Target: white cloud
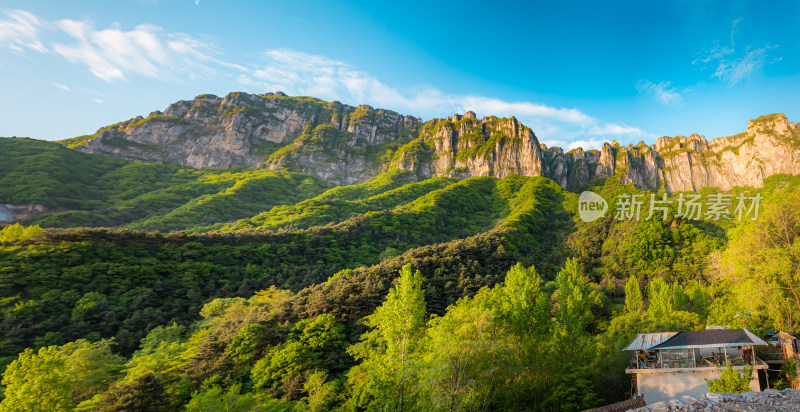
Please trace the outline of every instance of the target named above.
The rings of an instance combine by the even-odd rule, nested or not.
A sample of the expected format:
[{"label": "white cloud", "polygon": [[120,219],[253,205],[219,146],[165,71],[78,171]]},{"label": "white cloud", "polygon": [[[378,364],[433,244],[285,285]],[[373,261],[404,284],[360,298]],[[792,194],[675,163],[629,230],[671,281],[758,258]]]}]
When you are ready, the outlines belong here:
[{"label": "white cloud", "polygon": [[698,53],[701,57],[698,57],[693,60],[691,64],[694,65],[699,65],[707,63],[713,60],[717,60],[721,59],[730,54],[734,53],[734,48],[726,46],[720,46],[719,44],[715,44],[714,46],[709,49],[706,49]]},{"label": "white cloud", "polygon": [[776,48],[776,45],[767,45],[760,48],[746,47],[743,53],[735,48],[735,35],[739,30],[738,26],[744,19],[739,18],[732,21],[730,36],[730,46],[721,46],[717,43],[712,47],[701,52],[701,56],[692,61],[692,65],[697,65],[702,69],[710,67],[714,69],[714,73],[710,77],[719,79],[731,87],[750,78],[768,63],[782,61],[781,57],[768,60],[768,50]]},{"label": "white cloud", "polygon": [[146,24],[138,25],[132,30],[126,31],[115,28],[95,30],[89,22],[65,19],[54,23],[58,28],[76,41],[72,44],[54,43],[53,50],[72,62],[85,64],[96,77],[106,81],[127,80],[129,75],[134,74],[162,80],[176,80],[185,75],[194,80],[217,74],[215,67],[221,66],[242,71],[247,70],[241,66],[227,63],[216,58],[213,45],[181,33],[167,33],[160,27]]},{"label": "white cloud", "polygon": [[479,111],[485,113],[516,113],[516,116],[525,117],[533,117],[546,118],[576,124],[583,124],[592,122],[594,120],[589,116],[576,109],[557,108],[541,104],[526,102],[508,102],[497,99],[478,96],[467,96],[460,99],[460,106],[458,111],[464,111],[468,110]]},{"label": "white cloud", "polygon": [[737,31],[738,31],[738,27],[737,27],[743,20],[743,18],[738,18],[732,21],[732,27],[730,35],[730,40],[731,46],[735,46],[735,42],[734,37]]},{"label": "white cloud", "polygon": [[68,91],[72,90],[68,86],[55,82],[50,83],[55,87],[64,91]]},{"label": "white cloud", "polygon": [[7,18],[0,21],[0,46],[4,45],[18,52],[23,52],[25,48],[33,50],[42,53],[47,52],[47,48],[42,44],[39,38],[39,31],[42,24],[36,16],[29,12],[21,10],[13,10],[9,11],[3,11]]},{"label": "white cloud", "polygon": [[591,138],[593,139],[584,139],[571,141],[559,140],[543,140],[541,143],[545,144],[548,147],[558,147],[566,151],[573,150],[571,149],[581,148],[585,150],[601,149],[603,144],[605,140],[601,139]]},{"label": "white cloud", "polygon": [[588,134],[593,135],[605,135],[620,136],[643,137],[654,137],[654,135],[647,134],[638,128],[626,125],[621,125],[610,123],[611,124],[595,125],[590,128]]},{"label": "white cloud", "polygon": [[744,56],[733,61],[720,60],[716,70],[713,76],[718,78],[726,83],[730,86],[732,86],[751,77],[756,72],[763,68],[767,61],[767,48],[758,48],[747,52]]},{"label": "white cloud", "polygon": [[671,81],[663,81],[658,83],[654,83],[648,80],[642,79],[636,85],[637,91],[642,94],[652,96],[659,102],[665,105],[675,105],[681,103],[683,99],[679,92],[673,87]]},{"label": "white cloud", "polygon": [[104,100],[97,98],[92,98],[92,102],[93,101],[98,104],[103,104],[104,102]]},{"label": "white cloud", "polygon": [[[511,102],[485,96],[448,94],[432,87],[420,87],[410,90],[402,91],[387,85],[365,72],[355,69],[348,64],[325,57],[289,50],[282,49],[266,51],[267,64],[247,75],[241,73],[236,81],[253,91],[282,91],[292,95],[308,95],[330,100],[339,100],[351,104],[367,104],[425,117],[443,117],[472,110],[481,115],[515,116],[532,129],[540,139],[563,142],[577,141],[586,137],[602,137],[626,139],[655,137],[639,129],[631,126],[604,123],[574,108],[560,108],[539,103],[519,101]],[[602,144],[602,140],[580,140],[580,144],[589,144],[594,147]]]}]

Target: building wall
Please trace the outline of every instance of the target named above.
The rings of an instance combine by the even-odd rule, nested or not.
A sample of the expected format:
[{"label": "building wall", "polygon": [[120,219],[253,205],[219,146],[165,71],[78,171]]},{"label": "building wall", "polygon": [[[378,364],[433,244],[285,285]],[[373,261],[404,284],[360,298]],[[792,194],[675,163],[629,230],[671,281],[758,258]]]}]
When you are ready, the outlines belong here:
[{"label": "building wall", "polygon": [[[637,390],[639,395],[643,395],[647,405],[662,401],[666,402],[672,399],[679,399],[683,396],[687,395],[699,399],[709,391],[705,379],[719,378],[720,374],[717,370],[697,371],[684,370],[679,372],[669,372],[637,373]],[[750,386],[751,391],[760,391],[757,370],[754,370]]]}]

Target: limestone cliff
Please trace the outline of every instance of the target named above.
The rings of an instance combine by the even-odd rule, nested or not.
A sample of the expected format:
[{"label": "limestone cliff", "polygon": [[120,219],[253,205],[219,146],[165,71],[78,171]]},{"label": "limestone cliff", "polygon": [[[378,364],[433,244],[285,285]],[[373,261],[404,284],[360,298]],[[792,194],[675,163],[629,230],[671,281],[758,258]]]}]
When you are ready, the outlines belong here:
[{"label": "limestone cliff", "polygon": [[425,124],[416,143],[423,143],[429,150],[416,148],[409,157],[404,153],[394,159],[391,166],[416,170],[424,177],[443,175],[458,177],[489,175],[500,177],[512,174],[545,176],[568,188],[577,188],[614,176],[624,183],[645,189],[656,190],[663,187],[668,191],[695,191],[709,186],[727,190],[735,186],[762,187],[764,178],[777,174],[800,174],[800,130],[782,114],[763,116],[749,122],[747,131],[737,135],[706,141],[705,137],[696,135],[659,138],[654,145],[647,146],[644,142],[622,147],[615,141],[604,143],[601,150],[584,150],[580,148],[567,152],[557,147],[549,148],[539,144],[533,132],[513,118],[501,119],[488,117],[478,121],[472,112],[463,116],[434,120]]},{"label": "limestone cliff", "polygon": [[336,184],[350,184],[363,181],[381,171],[380,157],[385,149],[395,148],[414,135],[420,121],[410,116],[403,116],[389,110],[377,110],[365,105],[354,107],[307,97],[289,97],[280,92],[257,95],[236,92],[226,96],[202,95],[190,101],[180,101],[171,105],[163,112],[153,112],[147,118],[139,117],[101,129],[75,148],[81,151],[139,161],[176,163],[197,168],[266,167],[273,169],[289,169],[322,177]]},{"label": "limestone cliff", "polygon": [[320,177],[334,184],[349,184],[361,182],[389,168],[402,168],[414,171],[420,180],[436,176],[464,177],[489,175],[501,178],[511,174],[548,177],[568,188],[579,188],[613,176],[623,183],[650,190],[687,191],[712,186],[726,190],[734,186],[761,186],[764,178],[779,173],[800,174],[800,130],[782,114],[764,116],[750,121],[745,132],[708,141],[701,135],[662,137],[649,147],[643,142],[621,146],[616,142],[604,143],[600,150],[547,148],[539,143],[533,131],[514,118],[485,117],[479,120],[473,112],[422,123],[421,119],[363,105],[355,107],[308,97],[290,97],[279,92],[260,95],[232,93],[224,97],[205,95],[172,104],[163,113],[157,112],[104,128],[74,144],[78,150],[135,160],[176,163],[199,168],[258,167],[296,171]]}]

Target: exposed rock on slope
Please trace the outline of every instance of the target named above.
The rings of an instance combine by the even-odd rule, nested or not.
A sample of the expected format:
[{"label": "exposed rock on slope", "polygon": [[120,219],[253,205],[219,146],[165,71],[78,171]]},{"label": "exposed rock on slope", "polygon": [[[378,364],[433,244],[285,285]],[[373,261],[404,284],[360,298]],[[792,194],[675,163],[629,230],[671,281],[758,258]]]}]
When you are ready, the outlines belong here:
[{"label": "exposed rock on slope", "polygon": [[409,140],[420,123],[418,119],[386,110],[375,110],[365,105],[353,107],[336,102],[325,102],[318,99],[289,97],[279,92],[275,94],[258,95],[232,93],[222,98],[212,95],[201,95],[190,101],[182,101],[172,104],[163,112],[153,112],[146,118],[139,117],[101,129],[75,148],[82,151],[132,160],[176,163],[197,168],[228,168],[238,166],[255,167],[260,165],[272,169],[287,169],[319,176],[339,185],[363,181],[379,173],[382,150]]},{"label": "exposed rock on slope", "polygon": [[279,92],[260,95],[232,93],[222,98],[208,94],[172,104],[163,113],[157,112],[101,129],[96,134],[65,142],[83,151],[134,160],[177,163],[198,168],[265,167],[273,170],[282,169],[314,175],[336,184],[349,184],[361,182],[389,168],[401,168],[414,171],[420,179],[436,176],[466,177],[490,175],[500,178],[512,174],[549,177],[566,188],[577,188],[612,176],[641,188],[656,190],[662,187],[670,191],[696,190],[710,185],[725,190],[738,185],[760,187],[765,177],[780,173],[800,174],[800,131],[781,114],[768,115],[750,121],[746,132],[709,141],[698,135],[659,138],[655,144],[648,146],[643,142],[622,147],[614,141],[604,144],[600,150],[575,149],[569,152],[540,145],[533,132],[514,118],[485,117],[479,120],[473,112],[421,123],[420,119],[365,105],[354,107],[307,97],[289,97]]}]

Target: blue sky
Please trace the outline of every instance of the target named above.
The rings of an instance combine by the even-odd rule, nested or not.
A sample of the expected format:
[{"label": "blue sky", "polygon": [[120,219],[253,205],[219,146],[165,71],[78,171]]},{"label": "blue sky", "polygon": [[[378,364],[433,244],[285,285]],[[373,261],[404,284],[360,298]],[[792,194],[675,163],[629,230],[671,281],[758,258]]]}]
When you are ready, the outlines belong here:
[{"label": "blue sky", "polygon": [[207,93],[283,91],[291,95],[309,95],[350,104],[365,103],[428,119],[473,110],[480,115],[514,115],[530,127],[547,145],[596,147],[604,140],[652,143],[659,136],[698,133],[710,138],[742,132],[750,118],[781,111],[794,121],[800,121],[800,2],[692,1],[658,2],[627,1],[545,2],[461,2],[448,4],[418,1],[390,2],[161,0],[76,1],[0,1],[0,136],[24,136],[52,140],[92,133],[103,126],[165,108],[169,103]]}]

